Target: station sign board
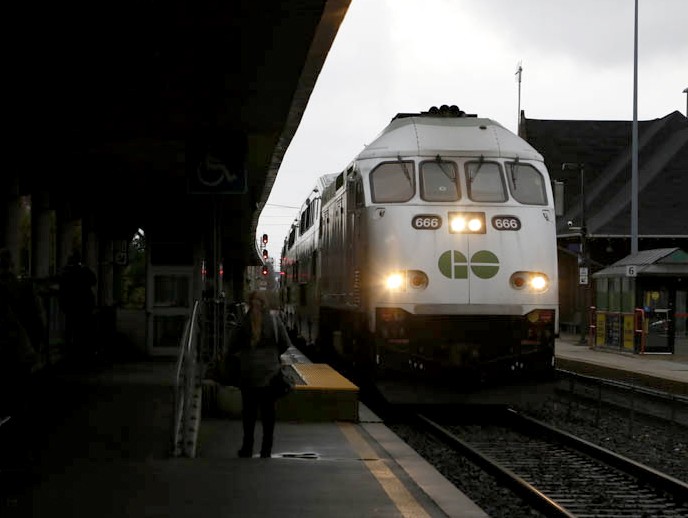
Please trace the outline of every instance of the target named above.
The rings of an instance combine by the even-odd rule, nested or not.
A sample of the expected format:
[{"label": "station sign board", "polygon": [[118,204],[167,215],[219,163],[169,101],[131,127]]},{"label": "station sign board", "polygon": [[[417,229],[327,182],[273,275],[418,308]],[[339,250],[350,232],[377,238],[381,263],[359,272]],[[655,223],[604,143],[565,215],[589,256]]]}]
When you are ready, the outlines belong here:
[{"label": "station sign board", "polygon": [[579,270],[579,285],[588,285],[589,283],[589,271],[588,267],[580,267]]}]

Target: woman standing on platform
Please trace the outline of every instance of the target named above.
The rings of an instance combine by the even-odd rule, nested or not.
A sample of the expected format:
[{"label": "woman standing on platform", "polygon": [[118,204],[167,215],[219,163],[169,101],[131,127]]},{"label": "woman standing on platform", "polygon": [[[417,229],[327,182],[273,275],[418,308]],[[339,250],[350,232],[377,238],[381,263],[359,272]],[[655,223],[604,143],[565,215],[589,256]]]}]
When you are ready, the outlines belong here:
[{"label": "woman standing on platform", "polygon": [[269,311],[264,293],[254,290],[248,297],[249,310],[242,321],[233,333],[228,350],[228,354],[237,354],[240,359],[240,377],[239,386],[241,390],[242,406],[243,441],[238,453],[239,457],[247,458],[253,456],[254,432],[258,409],[260,409],[263,432],[260,454],[261,458],[270,458],[272,449],[275,423],[275,397],[270,388],[270,381],[281,369],[280,357],[291,345],[287,332],[280,318]]}]

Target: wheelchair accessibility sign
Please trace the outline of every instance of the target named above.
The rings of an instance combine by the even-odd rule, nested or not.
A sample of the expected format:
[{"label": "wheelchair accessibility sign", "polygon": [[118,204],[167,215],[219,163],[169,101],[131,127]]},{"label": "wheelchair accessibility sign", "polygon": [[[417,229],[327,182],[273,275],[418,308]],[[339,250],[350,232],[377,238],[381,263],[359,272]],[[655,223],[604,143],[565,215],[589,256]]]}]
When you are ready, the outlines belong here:
[{"label": "wheelchair accessibility sign", "polygon": [[223,193],[245,193],[247,190],[247,177],[245,169],[237,170],[231,170],[223,160],[209,153],[198,164],[191,179],[192,192]]}]

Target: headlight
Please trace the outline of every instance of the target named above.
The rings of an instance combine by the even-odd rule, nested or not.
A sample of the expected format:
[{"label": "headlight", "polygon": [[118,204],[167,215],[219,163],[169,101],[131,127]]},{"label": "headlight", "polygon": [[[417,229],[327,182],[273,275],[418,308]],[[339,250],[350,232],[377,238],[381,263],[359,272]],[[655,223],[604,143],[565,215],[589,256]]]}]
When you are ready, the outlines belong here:
[{"label": "headlight", "polygon": [[405,284],[405,275],[401,272],[393,272],[386,277],[385,281],[385,285],[388,289],[393,290],[398,290],[402,288]]},{"label": "headlight", "polygon": [[530,286],[533,290],[538,292],[543,291],[548,287],[548,281],[547,277],[541,274],[534,274],[529,280]]},{"label": "headlight", "polygon": [[385,287],[390,290],[395,291],[405,291],[408,289],[412,289],[421,290],[426,288],[429,282],[427,274],[419,270],[404,270],[390,273],[384,280]]},{"label": "headlight", "polygon": [[462,232],[465,230],[466,226],[466,221],[463,217],[457,216],[452,219],[450,223],[452,233],[453,232]]},{"label": "headlight", "polygon": [[450,233],[470,233],[485,234],[485,215],[481,212],[469,212],[465,213],[451,212],[448,215]]},{"label": "headlight", "polygon": [[550,283],[548,276],[546,274],[539,272],[518,271],[511,275],[510,282],[511,287],[518,290],[527,289],[531,292],[536,293],[542,293],[548,290]]}]

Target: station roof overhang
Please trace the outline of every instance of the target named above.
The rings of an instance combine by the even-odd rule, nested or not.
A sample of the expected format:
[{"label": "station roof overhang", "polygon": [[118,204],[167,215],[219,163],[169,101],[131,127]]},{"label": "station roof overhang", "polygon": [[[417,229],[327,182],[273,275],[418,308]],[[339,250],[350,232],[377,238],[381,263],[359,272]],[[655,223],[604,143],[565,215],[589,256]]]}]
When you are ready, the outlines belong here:
[{"label": "station roof overhang", "polygon": [[222,220],[222,255],[236,264],[259,264],[255,238],[258,219],[270,193],[284,154],[297,128],[350,0],[289,0],[268,3],[249,0],[217,2],[183,0],[172,2],[97,2],[47,3],[13,3],[6,8],[5,21],[17,38],[6,53],[5,140],[8,149],[1,186],[9,195],[32,194],[32,203],[59,209],[65,218],[81,216],[95,220],[98,230],[129,238],[138,227],[148,225],[174,238],[188,232],[204,232],[215,217]]},{"label": "station roof overhang", "polygon": [[640,251],[635,254],[629,255],[606,268],[593,274],[593,278],[624,277],[629,276],[629,268],[632,268],[633,276],[640,277],[682,277],[688,275],[688,253],[679,248],[664,248]]}]

